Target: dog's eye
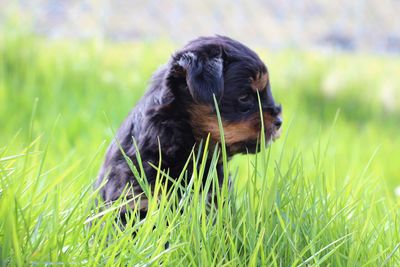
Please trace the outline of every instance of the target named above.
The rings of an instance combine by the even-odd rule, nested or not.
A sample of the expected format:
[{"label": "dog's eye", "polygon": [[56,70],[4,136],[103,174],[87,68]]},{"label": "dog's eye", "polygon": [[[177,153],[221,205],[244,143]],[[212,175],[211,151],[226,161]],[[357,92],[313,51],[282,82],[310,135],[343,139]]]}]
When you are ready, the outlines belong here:
[{"label": "dog's eye", "polygon": [[238,99],[239,109],[242,113],[246,113],[249,112],[254,105],[254,98],[252,94],[248,93],[241,95]]},{"label": "dog's eye", "polygon": [[245,93],[247,94],[242,95],[238,98],[239,102],[243,103],[245,104],[250,102],[251,100],[251,95],[249,93]]}]

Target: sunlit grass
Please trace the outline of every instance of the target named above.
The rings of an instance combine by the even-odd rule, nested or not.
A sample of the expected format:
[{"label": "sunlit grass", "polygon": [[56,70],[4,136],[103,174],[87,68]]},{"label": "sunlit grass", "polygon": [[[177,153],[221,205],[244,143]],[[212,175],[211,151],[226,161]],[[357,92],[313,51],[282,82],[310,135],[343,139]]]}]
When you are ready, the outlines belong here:
[{"label": "sunlit grass", "polygon": [[[398,169],[400,142],[398,135],[399,109],[391,108],[379,96],[381,87],[392,86],[397,95],[400,81],[396,75],[399,59],[343,55],[312,54],[289,51],[274,54],[260,51],[271,72],[274,97],[284,106],[284,135],[268,149],[255,156],[236,157],[224,167],[231,172],[235,187],[230,191],[226,185],[218,194],[216,206],[206,204],[206,196],[200,189],[205,166],[199,163],[192,178],[187,178],[188,187],[174,187],[170,192],[161,186],[167,174],[159,171],[154,197],[150,197],[150,212],[146,219],[135,223],[122,230],[116,224],[117,207],[127,202],[124,198],[108,208],[93,205],[98,196],[93,186],[106,146],[122,119],[143,93],[150,75],[174,50],[170,44],[114,44],[98,41],[82,43],[67,41],[45,41],[31,36],[11,35],[1,36],[0,49],[0,253],[2,265],[64,264],[71,265],[144,265],[148,264],[195,265],[305,266],[309,265],[334,266],[395,266],[400,263],[399,200],[393,192],[400,183]],[[210,152],[206,154],[193,154],[189,160],[200,161],[218,155]],[[215,169],[211,168],[206,185],[212,189],[216,184]],[[177,199],[178,192],[183,198]]]}]

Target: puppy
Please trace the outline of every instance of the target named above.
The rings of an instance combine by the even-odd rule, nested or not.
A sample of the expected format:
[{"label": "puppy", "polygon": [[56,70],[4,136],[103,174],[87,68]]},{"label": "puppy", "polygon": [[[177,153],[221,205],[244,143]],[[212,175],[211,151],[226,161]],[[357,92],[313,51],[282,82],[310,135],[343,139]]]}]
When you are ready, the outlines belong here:
[{"label": "puppy", "polygon": [[[214,101],[214,94],[218,104],[224,131],[227,153],[229,157],[239,153],[256,153],[259,149],[258,145],[262,126],[257,93],[261,100],[262,112],[266,141],[270,142],[278,137],[282,122],[281,115],[281,106],[276,105],[271,92],[270,82],[267,69],[256,53],[237,41],[223,36],[214,37],[202,37],[189,42],[184,48],[173,55],[167,64],[160,68],[154,75],[148,90],[122,124],[116,135],[116,140],[111,143],[106,154],[105,161],[100,171],[97,186],[107,179],[101,190],[102,197],[106,202],[111,203],[120,197],[123,192],[129,196],[135,196],[142,193],[142,189],[128,165],[121,148],[139,171],[137,152],[140,154],[147,181],[152,186],[155,182],[157,171],[150,163],[158,167],[161,152],[162,161],[161,166],[172,178],[178,178],[193,148],[210,135],[211,148],[220,142],[220,135]],[[217,170],[220,183],[224,177],[222,164],[218,163]],[[146,200],[142,198],[141,205],[138,209],[142,215],[146,214]],[[131,202],[131,207],[134,208],[135,202]],[[124,191],[128,187],[128,192]]]}]

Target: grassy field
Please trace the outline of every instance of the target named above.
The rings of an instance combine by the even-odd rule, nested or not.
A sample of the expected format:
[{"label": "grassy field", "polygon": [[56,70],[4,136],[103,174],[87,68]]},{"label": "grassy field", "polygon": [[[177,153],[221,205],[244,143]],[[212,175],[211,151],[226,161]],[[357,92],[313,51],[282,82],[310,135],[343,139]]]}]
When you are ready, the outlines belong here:
[{"label": "grassy field", "polygon": [[[380,56],[313,53],[290,51],[258,51],[269,67],[275,99],[283,105],[285,122],[282,138],[257,156],[237,156],[227,166],[235,179],[235,190],[229,192],[225,187],[219,196],[218,209],[206,210],[204,196],[199,190],[198,175],[193,177],[188,188],[167,192],[159,184],[156,189],[163,197],[159,200],[152,198],[148,218],[123,231],[112,224],[117,207],[124,204],[124,199],[96,217],[94,182],[106,148],[119,124],[143,93],[149,78],[159,65],[165,62],[176,47],[167,43],[110,43],[99,41],[78,42],[64,40],[50,41],[16,31],[0,36],[0,265],[113,265],[232,266],[400,266],[400,193],[396,194],[396,189],[400,184],[400,135],[400,59]],[[178,190],[182,190],[187,193],[181,202],[174,201]],[[207,178],[212,186],[213,174]],[[159,181],[166,178],[160,172]],[[200,165],[198,173],[204,170]]]}]

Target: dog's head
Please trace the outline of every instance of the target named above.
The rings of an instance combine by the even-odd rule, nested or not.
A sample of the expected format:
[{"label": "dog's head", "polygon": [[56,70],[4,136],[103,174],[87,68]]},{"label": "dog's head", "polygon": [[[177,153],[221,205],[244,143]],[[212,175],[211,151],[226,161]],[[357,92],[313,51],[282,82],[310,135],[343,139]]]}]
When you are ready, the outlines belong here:
[{"label": "dog's head", "polygon": [[258,151],[257,145],[259,141],[262,125],[260,113],[260,103],[261,105],[265,135],[267,143],[279,137],[282,122],[281,115],[281,106],[277,106],[272,96],[268,72],[266,67],[257,54],[239,42],[226,37],[217,36],[200,38],[191,42],[182,50],[177,52],[172,59],[169,80],[175,96],[185,107],[189,114],[190,123],[194,134],[197,139],[204,139],[209,132],[213,142],[220,142],[220,136],[214,101],[214,95],[217,100],[224,129],[226,146],[230,155],[238,153],[254,153]]}]

